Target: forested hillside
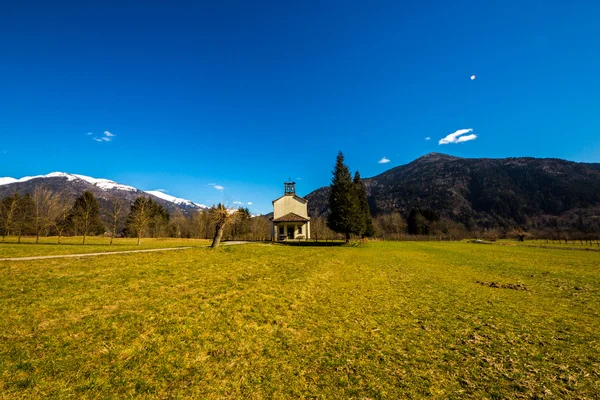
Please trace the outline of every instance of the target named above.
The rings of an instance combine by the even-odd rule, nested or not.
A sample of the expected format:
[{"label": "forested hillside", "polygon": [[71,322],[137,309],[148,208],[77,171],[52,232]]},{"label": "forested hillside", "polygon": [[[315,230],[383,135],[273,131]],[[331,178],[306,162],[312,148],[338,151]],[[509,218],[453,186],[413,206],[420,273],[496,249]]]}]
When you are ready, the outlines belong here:
[{"label": "forested hillside", "polygon": [[[409,220],[411,213],[430,222],[445,220],[461,226],[468,230],[502,229],[519,228],[543,230],[576,230],[582,232],[600,232],[600,164],[579,163],[556,159],[516,158],[496,159],[465,159],[432,152],[408,164],[396,167],[372,178],[364,179],[372,212],[375,216],[398,212]],[[307,195],[311,216],[327,214],[328,187],[323,187]]]}]

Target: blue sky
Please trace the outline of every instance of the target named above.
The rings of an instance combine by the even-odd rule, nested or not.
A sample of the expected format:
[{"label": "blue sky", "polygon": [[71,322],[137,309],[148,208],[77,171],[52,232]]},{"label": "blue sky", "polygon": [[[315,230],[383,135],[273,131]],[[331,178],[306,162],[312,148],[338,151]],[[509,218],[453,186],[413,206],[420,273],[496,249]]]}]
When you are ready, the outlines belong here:
[{"label": "blue sky", "polygon": [[[350,1],[262,2],[34,2],[3,3],[0,20],[0,176],[18,177],[61,171],[111,179],[147,190],[163,188],[170,194],[209,204],[222,200],[252,202],[253,212],[268,212],[288,176],[298,182],[298,193],[303,195],[329,182],[337,151],[342,149],[352,170],[358,169],[367,178],[433,151],[466,157],[496,157],[519,156],[553,157],[592,162],[600,162],[600,34],[600,3],[589,1],[486,1],[354,2]],[[455,138],[473,139],[457,143],[439,144],[440,139],[463,129]],[[98,143],[106,130],[116,136]],[[223,194],[209,183],[224,186]]]}]

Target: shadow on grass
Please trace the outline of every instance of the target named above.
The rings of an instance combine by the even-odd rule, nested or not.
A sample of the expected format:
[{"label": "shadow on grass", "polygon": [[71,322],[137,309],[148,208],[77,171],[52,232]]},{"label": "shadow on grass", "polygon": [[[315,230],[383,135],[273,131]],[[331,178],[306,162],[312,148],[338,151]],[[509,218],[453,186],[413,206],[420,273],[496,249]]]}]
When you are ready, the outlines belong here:
[{"label": "shadow on grass", "polygon": [[330,241],[326,242],[304,241],[284,241],[282,242],[274,242],[275,244],[291,246],[299,246],[320,247],[345,246],[345,241]]}]

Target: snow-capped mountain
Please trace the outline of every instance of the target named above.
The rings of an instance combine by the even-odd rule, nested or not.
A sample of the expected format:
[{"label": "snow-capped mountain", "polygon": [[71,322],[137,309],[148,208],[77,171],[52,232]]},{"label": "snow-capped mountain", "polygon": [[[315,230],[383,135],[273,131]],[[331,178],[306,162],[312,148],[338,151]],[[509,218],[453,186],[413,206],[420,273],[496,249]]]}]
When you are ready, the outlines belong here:
[{"label": "snow-capped mountain", "polygon": [[154,190],[150,191],[145,192],[154,196],[162,199],[179,205],[183,205],[191,207],[208,208],[206,205],[195,203],[189,200],[184,199],[175,197],[167,194],[162,191],[158,190]]},{"label": "snow-capped mountain", "polygon": [[161,191],[143,191],[134,187],[118,183],[108,179],[100,179],[82,175],[59,172],[54,172],[46,175],[28,176],[18,179],[10,177],[0,177],[0,198],[16,192],[23,193],[32,193],[36,186],[42,186],[54,191],[66,193],[74,197],[87,190],[93,192],[100,202],[106,202],[115,197],[123,198],[128,203],[133,203],[137,197],[147,195],[154,196],[154,200],[171,211],[177,209],[184,211],[207,209],[205,205],[195,203],[191,201],[166,194]]}]

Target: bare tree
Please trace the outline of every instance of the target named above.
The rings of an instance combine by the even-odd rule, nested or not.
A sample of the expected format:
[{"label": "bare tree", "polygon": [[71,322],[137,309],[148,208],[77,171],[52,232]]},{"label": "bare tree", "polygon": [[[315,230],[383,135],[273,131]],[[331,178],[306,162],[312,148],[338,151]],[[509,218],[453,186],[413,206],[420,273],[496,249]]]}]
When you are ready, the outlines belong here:
[{"label": "bare tree", "polygon": [[14,226],[17,214],[20,197],[18,193],[16,193],[11,196],[5,197],[0,204],[0,222],[2,225],[2,242],[5,242],[5,237],[10,234]]},{"label": "bare tree", "polygon": [[124,214],[125,207],[125,203],[123,199],[119,197],[115,196],[110,199],[110,207],[107,213],[109,217],[111,226],[111,236],[109,245],[113,245],[112,244],[117,231],[118,225],[120,221]]},{"label": "bare tree", "polygon": [[83,244],[85,244],[86,236],[91,233],[97,234],[103,232],[104,228],[99,216],[99,206],[97,200],[92,192],[86,191],[76,199],[71,212],[75,226],[80,229],[83,234]]},{"label": "bare tree", "polygon": [[71,198],[64,194],[59,194],[53,197],[51,204],[52,225],[55,230],[57,234],[57,244],[61,244],[61,238],[70,226],[71,224],[71,217],[70,213],[71,209],[71,205],[70,204],[72,200]]},{"label": "bare tree", "polygon": [[22,235],[26,235],[31,232],[33,223],[34,209],[34,205],[32,197],[30,194],[26,194],[25,196],[19,197],[15,214],[14,223],[14,228],[18,239],[17,242],[21,244],[21,239]]},{"label": "bare tree", "polygon": [[40,234],[46,233],[52,224],[52,211],[54,194],[46,188],[37,185],[34,189],[32,198],[33,202],[33,219],[32,224],[36,237],[35,243],[39,243]]},{"label": "bare tree", "polygon": [[186,218],[180,210],[176,210],[170,218],[169,223],[170,233],[175,237],[179,238],[183,237],[188,236],[189,232],[188,227],[188,222]]},{"label": "bare tree", "polygon": [[216,206],[211,207],[210,211],[211,218],[215,225],[215,231],[213,239],[211,246],[212,249],[218,248],[223,235],[224,230],[227,224],[236,216],[237,212],[228,209],[224,204],[220,203]]},{"label": "bare tree", "polygon": [[148,197],[138,197],[131,207],[127,222],[127,230],[137,236],[137,244],[140,245],[142,236],[149,226],[154,217],[154,213],[155,209],[153,200]]}]

